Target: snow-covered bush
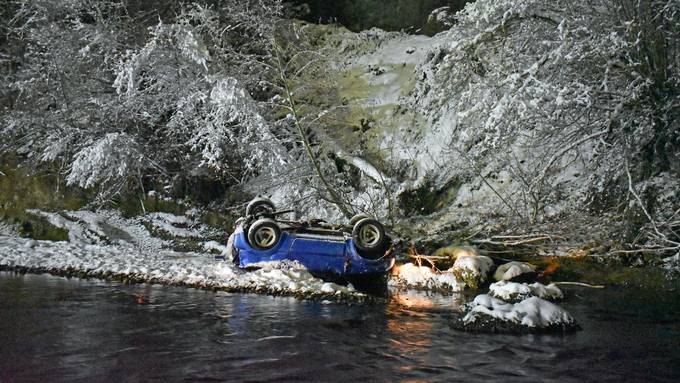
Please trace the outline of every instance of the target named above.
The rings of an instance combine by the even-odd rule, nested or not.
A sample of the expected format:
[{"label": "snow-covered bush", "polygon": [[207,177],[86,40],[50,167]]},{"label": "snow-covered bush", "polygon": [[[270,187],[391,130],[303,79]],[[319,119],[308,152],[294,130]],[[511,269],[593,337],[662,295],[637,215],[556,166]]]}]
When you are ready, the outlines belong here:
[{"label": "snow-covered bush", "polygon": [[120,190],[131,176],[139,175],[143,167],[144,157],[141,150],[133,138],[128,135],[119,133],[110,133],[88,146],[84,146],[75,156],[68,175],[66,179],[69,184],[74,184],[84,188],[90,188],[96,185],[107,185],[115,184],[114,192]]},{"label": "snow-covered bush", "polygon": [[673,1],[600,0],[583,2],[536,0],[479,0],[469,3],[457,16],[457,24],[442,37],[446,42],[430,52],[428,61],[420,66],[420,75],[427,80],[417,84],[413,105],[425,111],[431,123],[447,130],[449,141],[432,148],[433,164],[442,163],[444,168],[435,169],[437,184],[444,185],[453,178],[477,178],[482,188],[499,178],[495,191],[499,207],[525,221],[534,222],[563,211],[566,207],[598,209],[612,207],[627,190],[626,174],[628,167],[633,174],[634,190],[641,179],[670,170],[677,183],[680,148],[677,138],[680,86],[680,53],[674,41],[680,40],[680,3]]},{"label": "snow-covered bush", "polygon": [[[14,151],[30,160],[58,163],[69,184],[97,188],[102,194],[111,195],[130,187],[136,191],[145,184],[169,184],[178,179],[202,176],[227,184],[234,184],[259,173],[261,164],[281,163],[285,154],[251,94],[261,92],[262,82],[267,76],[267,60],[271,60],[270,35],[281,5],[278,0],[252,2],[230,1],[211,6],[201,2],[172,5],[167,11],[153,2],[140,4],[111,0],[72,0],[61,2],[32,0],[12,5],[7,16],[9,45],[17,51],[16,62],[20,63],[1,83],[16,95],[11,111],[2,115],[2,151]],[[159,13],[149,18],[149,11]]]},{"label": "snow-covered bush", "polygon": [[[329,205],[344,206],[344,215],[360,209],[382,217],[399,213],[421,215],[447,210],[431,224],[444,226],[451,217],[478,213],[536,224],[552,217],[614,210],[632,225],[630,240],[655,248],[680,249],[677,227],[680,142],[678,138],[680,82],[680,4],[675,0],[600,0],[573,2],[562,0],[478,0],[467,4],[450,30],[430,40],[421,36],[400,47],[401,37],[375,30],[333,40],[334,29],[281,20],[279,0],[187,2],[160,7],[160,1],[131,2],[123,0],[10,1],[0,14],[3,44],[0,48],[1,150],[14,152],[35,163],[54,163],[72,185],[95,186],[107,194],[148,184],[173,187],[192,177],[204,177],[225,187],[247,183],[247,191],[271,194],[277,202],[309,206],[307,213],[329,213]],[[359,96],[342,93],[334,74],[361,66],[357,76],[346,76],[374,89],[389,85],[370,113],[360,114]],[[368,115],[391,121],[381,128],[373,121],[357,127],[346,123]],[[377,65],[365,72],[382,55],[390,55],[392,71],[386,73]],[[645,235],[636,236],[642,225]]]},{"label": "snow-covered bush", "polygon": [[9,65],[3,67],[2,86],[9,94],[11,107],[0,114],[0,131],[3,137],[0,147],[2,151],[14,151],[36,161],[56,162],[61,165],[70,163],[84,143],[91,144],[103,136],[102,126],[112,126],[115,99],[111,87],[111,64],[115,59],[120,40],[126,38],[125,8],[123,1],[107,0],[97,0],[86,2],[79,0],[59,1],[33,0],[24,2],[9,2],[3,12],[3,34],[6,42],[3,46]]},{"label": "snow-covered bush", "polygon": [[[259,49],[270,40],[271,31],[267,31],[262,17],[277,5],[274,1],[269,7],[262,4],[250,14],[235,5],[227,21],[220,18],[225,16],[211,8],[193,4],[186,8],[172,24],[159,23],[151,29],[150,37],[143,47],[131,53],[119,64],[114,85],[127,108],[137,119],[151,125],[161,125],[157,131],[163,138],[160,144],[172,143],[172,156],[182,158],[189,169],[183,169],[189,173],[201,168],[239,180],[246,176],[256,174],[260,164],[281,163],[284,157],[277,139],[270,131],[270,125],[260,114],[257,103],[250,94],[252,82],[265,79],[266,60],[271,53],[266,51],[254,53],[248,50]],[[231,25],[229,22],[253,23],[251,34]],[[252,73],[257,67],[262,71],[256,75]],[[249,38],[253,41],[241,41]]]}]

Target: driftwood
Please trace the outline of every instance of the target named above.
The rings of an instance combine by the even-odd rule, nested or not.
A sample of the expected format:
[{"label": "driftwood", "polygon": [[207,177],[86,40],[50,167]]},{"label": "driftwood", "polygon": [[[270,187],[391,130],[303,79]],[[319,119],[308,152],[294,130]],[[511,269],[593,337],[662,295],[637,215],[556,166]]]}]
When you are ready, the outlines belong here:
[{"label": "driftwood", "polygon": [[551,282],[552,284],[559,285],[570,285],[586,287],[600,289],[602,289],[606,287],[603,285],[594,285],[581,282],[563,281],[559,281],[555,282]]},{"label": "driftwood", "polygon": [[475,240],[471,241],[476,244],[484,244],[500,246],[517,246],[538,243],[546,241],[554,242],[557,239],[564,239],[563,237],[549,234],[528,234],[524,235],[495,235],[488,238]]},{"label": "driftwood", "polygon": [[435,265],[435,260],[445,260],[449,257],[439,256],[430,256],[418,254],[418,253],[413,246],[410,246],[408,250],[406,255],[410,258],[414,259],[415,263],[419,266],[422,266],[422,261],[426,261],[434,271],[438,272],[442,271]]}]

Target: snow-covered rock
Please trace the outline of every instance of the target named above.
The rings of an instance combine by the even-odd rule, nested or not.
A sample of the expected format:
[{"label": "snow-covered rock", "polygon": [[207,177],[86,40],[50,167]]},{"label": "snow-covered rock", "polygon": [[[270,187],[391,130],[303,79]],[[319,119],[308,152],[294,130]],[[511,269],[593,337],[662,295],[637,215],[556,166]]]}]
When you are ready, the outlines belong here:
[{"label": "snow-covered rock", "polygon": [[457,258],[452,268],[447,270],[459,276],[465,283],[469,287],[473,289],[477,288],[487,280],[490,271],[493,266],[493,261],[488,257],[471,255],[473,256],[461,256]]},{"label": "snow-covered rock", "polygon": [[453,325],[465,330],[478,331],[505,332],[563,331],[577,329],[578,325],[572,316],[559,306],[537,297],[532,297],[515,304],[505,302],[489,295],[484,294],[476,297],[472,303],[469,312],[460,320]]},{"label": "snow-covered rock", "polygon": [[461,257],[474,256],[478,255],[477,249],[473,247],[467,246],[445,246],[447,247],[442,247],[433,252],[432,255],[437,263],[445,264],[448,263],[451,267],[453,262],[457,259]]},{"label": "snow-covered rock", "polygon": [[542,299],[553,300],[562,299],[564,296],[561,290],[554,284],[544,285],[540,283],[527,284],[505,281],[500,281],[490,285],[489,290],[489,295],[493,297],[509,301],[522,300],[534,296],[538,297]]},{"label": "snow-covered rock", "polygon": [[488,257],[469,254],[458,257],[452,267],[444,271],[439,271],[427,266],[419,266],[412,263],[408,263],[401,265],[395,267],[388,283],[392,286],[411,287],[429,289],[439,289],[455,291],[462,291],[466,286],[473,289],[476,289],[487,280],[490,271],[493,266],[493,261]]},{"label": "snow-covered rock", "polygon": [[439,272],[435,271],[429,267],[416,265],[412,263],[408,263],[395,266],[392,274],[388,282],[390,286],[419,288],[448,290],[455,291],[462,291],[465,286],[464,282],[460,281],[454,273],[449,271]]},{"label": "snow-covered rock", "polygon": [[513,261],[502,265],[498,267],[494,274],[494,278],[496,281],[517,279],[521,277],[527,278],[533,276],[536,271],[536,266],[527,263],[521,262]]},{"label": "snow-covered rock", "polygon": [[455,11],[448,6],[438,8],[434,9],[428,16],[425,28],[426,33],[430,35],[449,29],[455,22]]}]

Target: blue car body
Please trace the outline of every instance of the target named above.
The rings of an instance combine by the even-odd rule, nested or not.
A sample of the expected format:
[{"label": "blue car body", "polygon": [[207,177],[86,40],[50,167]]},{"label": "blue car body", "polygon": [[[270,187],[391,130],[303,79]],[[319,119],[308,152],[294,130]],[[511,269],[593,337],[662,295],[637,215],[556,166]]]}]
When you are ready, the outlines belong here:
[{"label": "blue car body", "polygon": [[250,246],[242,229],[237,229],[233,244],[238,253],[239,266],[243,268],[255,266],[259,263],[264,262],[287,260],[297,261],[313,273],[327,273],[342,276],[347,276],[384,273],[388,271],[394,266],[395,260],[394,256],[386,254],[377,259],[370,259],[360,256],[351,238],[340,236],[333,236],[303,233],[282,232],[282,236],[278,244],[271,249],[263,250],[256,249]]}]

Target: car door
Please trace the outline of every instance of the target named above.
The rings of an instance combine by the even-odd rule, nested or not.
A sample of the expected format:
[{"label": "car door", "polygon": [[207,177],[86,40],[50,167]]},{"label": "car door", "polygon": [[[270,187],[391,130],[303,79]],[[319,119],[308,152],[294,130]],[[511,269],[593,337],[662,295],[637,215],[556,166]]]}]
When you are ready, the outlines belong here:
[{"label": "car door", "polygon": [[327,236],[311,234],[301,234],[296,236],[291,245],[289,252],[289,258],[301,262],[309,271],[316,272],[328,272],[340,274],[344,272],[345,252],[345,242],[343,238],[339,238]]}]

